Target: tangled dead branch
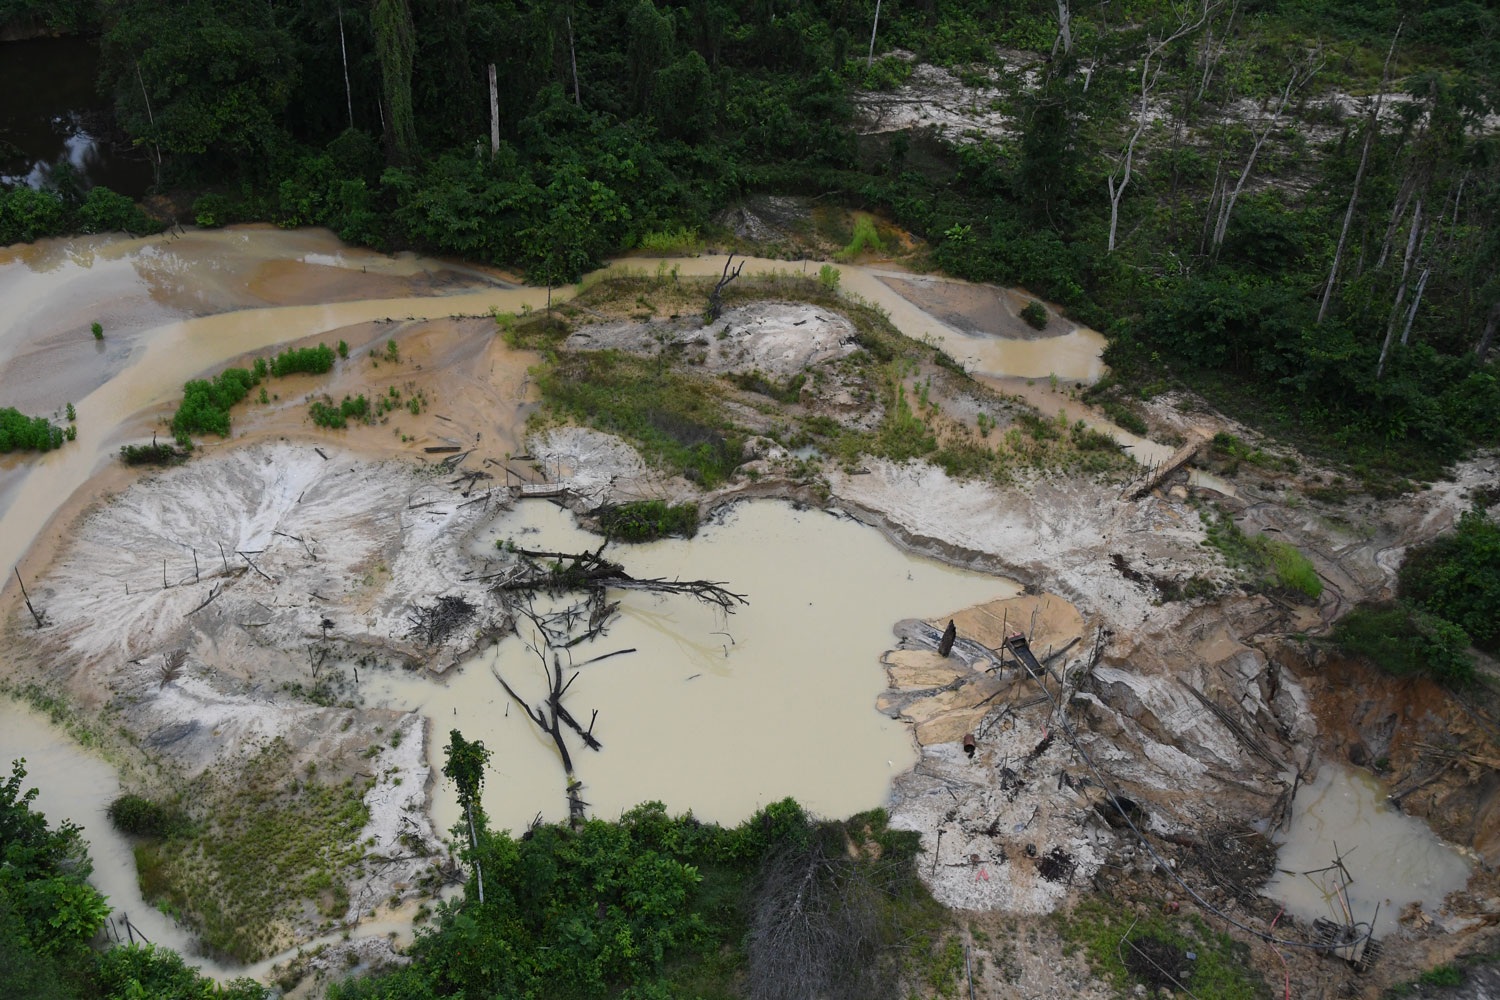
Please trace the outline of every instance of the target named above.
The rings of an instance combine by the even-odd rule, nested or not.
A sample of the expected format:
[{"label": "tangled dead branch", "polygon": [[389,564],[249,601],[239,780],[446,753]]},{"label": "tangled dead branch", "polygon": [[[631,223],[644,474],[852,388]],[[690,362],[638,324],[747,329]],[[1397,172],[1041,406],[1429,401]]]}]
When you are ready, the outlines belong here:
[{"label": "tangled dead branch", "polygon": [[518,571],[497,585],[504,592],[531,594],[545,593],[554,596],[580,591],[601,591],[608,587],[668,594],[683,594],[718,607],[727,614],[734,612],[736,606],[749,604],[745,596],[728,590],[720,582],[701,580],[670,580],[663,578],[636,579],[625,572],[622,565],[603,558],[606,542],[593,552],[571,553],[524,549],[513,550],[522,558]]},{"label": "tangled dead branch", "polygon": [[417,607],[407,617],[410,624],[406,638],[431,646],[444,642],[453,632],[468,623],[476,614],[477,608],[462,596],[446,595],[439,598],[429,607]]}]

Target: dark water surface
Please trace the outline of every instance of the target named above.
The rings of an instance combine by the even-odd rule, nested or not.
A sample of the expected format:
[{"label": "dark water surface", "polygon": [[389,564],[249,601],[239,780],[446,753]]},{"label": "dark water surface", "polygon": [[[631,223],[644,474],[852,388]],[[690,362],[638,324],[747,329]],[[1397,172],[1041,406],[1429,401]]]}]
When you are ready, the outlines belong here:
[{"label": "dark water surface", "polygon": [[0,43],[0,185],[25,184],[34,188],[53,187],[66,182],[63,164],[70,166],[80,189],[102,184],[132,197],[142,195],[152,180],[150,164],[142,150],[133,149],[117,136],[111,141],[111,102],[96,91],[100,57],[95,40],[74,37],[37,39]]}]

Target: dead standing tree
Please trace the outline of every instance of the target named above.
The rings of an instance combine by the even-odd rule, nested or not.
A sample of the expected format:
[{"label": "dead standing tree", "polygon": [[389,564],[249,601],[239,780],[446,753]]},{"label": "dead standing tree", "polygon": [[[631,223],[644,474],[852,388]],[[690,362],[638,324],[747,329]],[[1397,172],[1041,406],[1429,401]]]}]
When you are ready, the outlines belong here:
[{"label": "dead standing tree", "polygon": [[706,324],[712,324],[721,316],[723,309],[722,297],[724,289],[739,276],[744,266],[744,260],[731,273],[730,268],[734,256],[731,252],[725,263],[723,273],[710,293],[708,305],[705,311],[704,318]]},{"label": "dead standing tree", "polygon": [[[1135,128],[1129,139],[1120,163],[1106,178],[1111,207],[1106,253],[1112,253],[1115,247],[1120,203],[1131,180],[1136,146],[1149,123],[1150,97],[1160,73],[1160,64],[1152,71],[1152,61],[1173,42],[1197,30],[1219,8],[1218,4],[1211,5],[1205,0],[1198,18],[1191,22],[1184,16],[1176,31],[1156,41],[1148,40],[1147,50],[1141,61],[1140,89]],[[1066,8],[1060,5],[1059,16],[1062,31],[1067,32]]]},{"label": "dead standing tree", "polygon": [[[1305,86],[1324,64],[1319,52],[1314,52],[1303,65],[1293,67],[1273,113],[1259,133],[1252,132],[1255,138],[1247,159],[1232,190],[1226,186],[1219,204],[1210,245],[1211,255],[1216,260],[1227,233],[1234,207],[1252,171],[1259,153],[1266,140],[1275,129],[1295,93]],[[1213,200],[1211,196],[1209,217],[1214,219]]]},{"label": "dead standing tree", "polygon": [[[746,598],[715,582],[633,578],[620,565],[602,557],[607,541],[591,552],[569,553],[524,549],[511,549],[520,558],[516,570],[496,585],[515,621],[528,620],[535,631],[535,641],[526,644],[538,657],[549,686],[546,697],[534,705],[524,700],[493,665],[491,669],[499,683],[533,723],[552,738],[565,772],[569,820],[575,826],[583,820],[586,806],[563,729],[571,729],[587,748],[598,752],[603,746],[593,733],[599,711],[593,711],[588,728],[583,727],[562,702],[578,675],[577,668],[634,650],[615,650],[574,665],[571,649],[604,634],[620,604],[607,599],[608,588],[642,590],[665,594],[687,594],[730,615],[738,605],[748,604]],[[549,612],[539,613],[532,602],[539,593],[555,598],[572,595],[576,598]],[[568,657],[571,676],[564,678],[563,656]]]}]

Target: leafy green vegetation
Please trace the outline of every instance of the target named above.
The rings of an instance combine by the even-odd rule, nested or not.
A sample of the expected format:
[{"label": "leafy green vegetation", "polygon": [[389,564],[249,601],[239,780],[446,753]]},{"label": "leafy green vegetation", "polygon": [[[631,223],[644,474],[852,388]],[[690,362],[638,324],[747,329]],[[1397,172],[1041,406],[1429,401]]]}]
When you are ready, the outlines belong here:
[{"label": "leafy green vegetation", "polygon": [[1199,509],[1200,516],[1205,528],[1205,545],[1218,551],[1230,567],[1259,577],[1266,582],[1288,591],[1294,591],[1314,600],[1321,596],[1323,584],[1310,560],[1292,545],[1262,535],[1246,536],[1226,511]]},{"label": "leafy green vegetation", "polygon": [[1465,684],[1475,679],[1475,664],[1468,650],[1470,643],[1493,652],[1500,643],[1500,527],[1477,507],[1463,514],[1454,529],[1409,553],[1399,572],[1399,602],[1360,605],[1336,622],[1332,638],[1346,650],[1366,657],[1381,668],[1397,675],[1426,674],[1446,683]]},{"label": "leafy green vegetation", "polygon": [[1409,552],[1400,571],[1399,588],[1402,599],[1425,611],[1455,624],[1463,629],[1476,646],[1491,651],[1500,650],[1500,526],[1477,508],[1464,513],[1453,531],[1441,535],[1431,543]]},{"label": "leafy green vegetation", "polygon": [[1162,972],[1176,979],[1201,1000],[1255,1000],[1265,995],[1265,986],[1251,970],[1249,948],[1210,928],[1198,915],[1170,916],[1155,913],[1152,905],[1138,916],[1136,909],[1110,897],[1087,897],[1075,904],[1072,910],[1057,919],[1062,938],[1071,948],[1081,948],[1098,974],[1113,984],[1121,996],[1129,996],[1137,986],[1179,990]]},{"label": "leafy green vegetation", "polygon": [[648,232],[642,235],[639,244],[639,249],[649,254],[662,256],[692,254],[702,249],[703,243],[696,228],[680,226],[671,230]]},{"label": "leafy green vegetation", "polygon": [[121,460],[127,465],[166,465],[181,461],[188,457],[186,452],[180,451],[168,444],[159,444],[154,441],[149,445],[123,445],[120,450]]},{"label": "leafy green vegetation", "polygon": [[332,369],[335,358],[335,351],[324,343],[313,347],[286,350],[275,356],[271,361],[269,367],[271,374],[279,377],[297,373],[324,374]]},{"label": "leafy green vegetation", "polygon": [[90,946],[112,909],[88,881],[92,866],[78,826],[66,821],[54,828],[30,806],[38,791],[24,787],[24,761],[14,761],[10,778],[0,784],[0,981],[8,996],[55,1000],[267,1000],[269,992],[252,980],[240,979],[220,985],[196,972],[171,950],[150,945],[117,946],[100,951]]},{"label": "leafy green vegetation", "polygon": [[182,818],[174,809],[136,794],[124,794],[112,801],[107,810],[107,815],[113,825],[123,833],[137,836],[164,837],[182,825]]},{"label": "leafy green vegetation", "polygon": [[259,381],[253,371],[243,368],[230,368],[209,380],[191,380],[185,384],[183,400],[170,423],[179,445],[190,447],[192,434],[212,433],[223,437],[230,433],[230,408],[242,400]]},{"label": "leafy green vegetation", "polygon": [[884,245],[878,233],[874,220],[868,215],[863,214],[856,216],[850,241],[838,255],[840,260],[852,260],[867,250],[879,251],[884,249]]},{"label": "leafy green vegetation", "polygon": [[[1150,96],[1167,117],[1133,144],[1135,171],[1120,175],[1139,97],[1143,50],[1178,27],[1173,4],[1144,0],[1123,21],[1103,9],[1073,10],[1069,45],[1061,44],[1054,4],[1021,0],[1000,17],[978,0],[886,7],[877,24],[870,1],[676,7],[647,0],[614,0],[567,8],[471,0],[453,11],[432,0],[386,0],[337,12],[284,0],[251,6],[226,0],[116,0],[106,5],[4,0],[0,23],[61,24],[101,38],[103,81],[126,134],[159,158],[163,188],[186,201],[205,227],[249,220],[330,227],[346,240],[385,249],[412,248],[521,268],[535,284],[560,285],[620,249],[682,252],[698,233],[727,236],[713,221],[747,194],[816,194],[820,208],[856,213],[848,253],[877,245],[873,212],[925,243],[923,263],[967,279],[1018,284],[1110,335],[1107,359],[1128,385],[1188,386],[1266,430],[1340,461],[1368,489],[1399,489],[1500,436],[1500,383],[1493,358],[1500,285],[1500,162],[1483,127],[1500,94],[1500,11],[1472,0],[1433,0],[1417,12],[1393,1],[1283,0],[1232,19],[1228,5],[1159,55]],[[973,133],[940,141],[919,133],[855,134],[855,97],[902,85],[915,67],[895,50],[952,70],[974,99],[1007,116],[1015,142]],[[0,194],[0,243],[104,225],[133,228],[117,195],[16,189]],[[1369,95],[1382,86],[1384,54],[1400,22],[1384,116],[1330,93]],[[483,67],[497,64],[499,145],[491,152]],[[1048,56],[1025,75],[995,54],[1015,48]],[[1326,56],[1315,76],[1287,88],[1302,52]],[[1246,120],[1244,101],[1276,109],[1285,88],[1287,110]]]},{"label": "leafy green vegetation", "polygon": [[[860,982],[872,982],[871,997],[890,982],[914,931],[930,934],[937,908],[915,877],[916,834],[891,830],[881,809],[840,822],[815,821],[790,799],[766,807],[740,826],[727,829],[686,816],[670,817],[659,802],[639,806],[612,823],[595,820],[577,826],[537,826],[522,837],[480,829],[477,846],[464,851],[465,860],[483,871],[486,902],[480,906],[472,878],[462,899],[440,906],[435,927],[418,936],[411,966],[332,986],[330,1000],[387,1000],[475,996],[543,996],[560,998],[697,996],[790,995],[764,959],[767,929],[781,929],[789,910],[783,888],[801,889],[810,932],[773,939],[785,950],[795,950],[803,980],[823,984],[818,994],[843,998]],[[827,964],[853,955],[863,963]]]},{"label": "leafy green vegetation", "polygon": [[0,408],[0,453],[23,450],[49,451],[59,447],[69,438],[64,429],[53,424],[45,417],[28,418],[13,408]]},{"label": "leafy green vegetation", "polygon": [[691,538],[697,533],[699,519],[697,504],[688,503],[669,505],[662,501],[634,501],[604,506],[595,512],[604,533],[612,539],[625,542],[646,542],[670,535]]},{"label": "leafy green vegetation", "polygon": [[91,331],[93,336],[96,341],[102,341],[104,338],[103,328],[101,323],[96,321],[91,324]]},{"label": "leafy green vegetation", "polygon": [[[309,414],[315,425],[326,428],[335,429],[344,429],[350,420],[365,422],[373,422],[371,407],[368,400],[362,393],[352,398],[346,395],[339,404],[333,405],[320,401],[314,401],[309,408]],[[378,400],[383,403],[385,396]]]},{"label": "leafy green vegetation", "polygon": [[[222,437],[228,436],[231,424],[230,410],[270,375],[283,376],[298,373],[323,374],[332,369],[336,352],[323,343],[315,347],[285,350],[268,362],[263,358],[255,359],[250,369],[230,368],[209,380],[192,380],[185,384],[183,398],[170,423],[178,445],[191,450],[191,435],[212,433]],[[144,453],[136,452],[144,462]],[[329,426],[345,426],[340,423]]]},{"label": "leafy green vegetation", "polygon": [[1359,605],[1334,623],[1333,638],[1342,648],[1365,657],[1382,669],[1396,675],[1429,675],[1440,681],[1462,684],[1472,680],[1474,673],[1473,661],[1468,653],[1469,639],[1460,626],[1407,605],[1394,603]]},{"label": "leafy green vegetation", "polygon": [[1048,322],[1048,315],[1045,307],[1039,302],[1033,300],[1020,310],[1019,315],[1028,325],[1037,330],[1041,330],[1045,328]]}]

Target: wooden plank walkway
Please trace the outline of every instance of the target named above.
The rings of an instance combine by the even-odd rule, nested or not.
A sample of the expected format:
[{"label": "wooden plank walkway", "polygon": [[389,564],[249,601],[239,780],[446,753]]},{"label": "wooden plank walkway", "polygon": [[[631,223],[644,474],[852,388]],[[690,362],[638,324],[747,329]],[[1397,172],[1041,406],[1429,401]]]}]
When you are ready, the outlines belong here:
[{"label": "wooden plank walkway", "polygon": [[546,498],[562,496],[569,492],[570,484],[562,482],[553,482],[551,483],[539,483],[521,484],[518,488],[518,499],[535,498]]},{"label": "wooden plank walkway", "polygon": [[1207,442],[1206,438],[1194,432],[1187,441],[1163,463],[1150,471],[1141,483],[1131,488],[1126,497],[1131,500],[1139,500],[1166,480],[1170,475],[1197,455]]}]

